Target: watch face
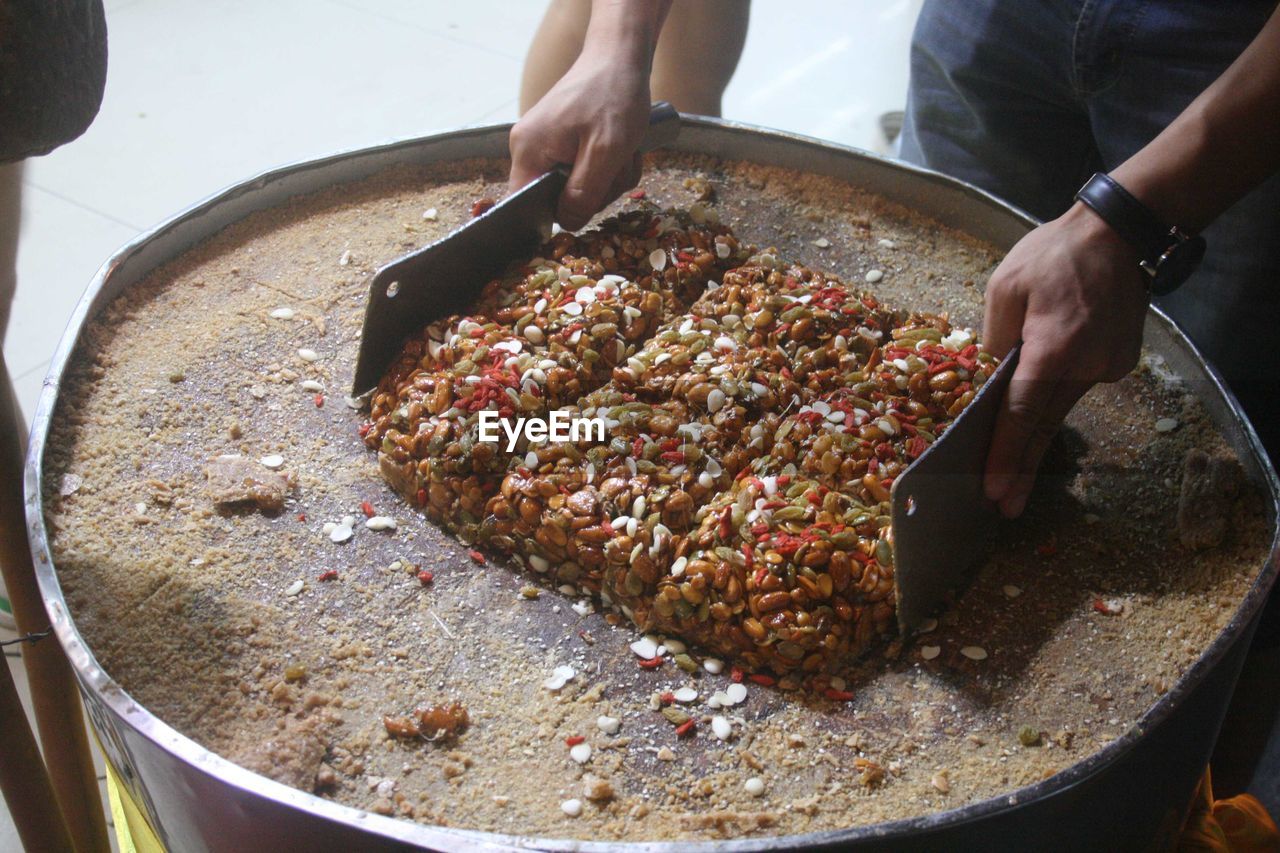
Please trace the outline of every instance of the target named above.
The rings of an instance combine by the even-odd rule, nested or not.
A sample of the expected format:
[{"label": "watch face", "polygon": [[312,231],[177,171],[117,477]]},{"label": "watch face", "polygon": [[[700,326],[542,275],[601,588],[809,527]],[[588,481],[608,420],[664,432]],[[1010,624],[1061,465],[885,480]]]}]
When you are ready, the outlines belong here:
[{"label": "watch face", "polygon": [[1179,242],[1173,246],[1159,262],[1153,282],[1152,293],[1159,295],[1169,293],[1183,283],[1199,265],[1205,253],[1205,242],[1202,237],[1197,236]]}]

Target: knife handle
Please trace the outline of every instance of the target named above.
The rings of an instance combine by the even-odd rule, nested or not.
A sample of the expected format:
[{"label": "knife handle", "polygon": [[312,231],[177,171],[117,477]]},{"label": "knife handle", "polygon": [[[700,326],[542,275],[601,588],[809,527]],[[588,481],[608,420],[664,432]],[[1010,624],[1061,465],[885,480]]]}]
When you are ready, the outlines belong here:
[{"label": "knife handle", "polygon": [[639,146],[638,153],[645,153],[672,144],[679,135],[681,127],[681,117],[677,110],[667,101],[660,101],[651,106],[648,128]]}]

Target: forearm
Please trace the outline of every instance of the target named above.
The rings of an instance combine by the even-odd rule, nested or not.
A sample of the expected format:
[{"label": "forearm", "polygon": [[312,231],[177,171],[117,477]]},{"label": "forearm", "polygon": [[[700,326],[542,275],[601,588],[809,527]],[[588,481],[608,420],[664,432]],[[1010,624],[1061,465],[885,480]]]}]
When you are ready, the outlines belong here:
[{"label": "forearm", "polygon": [[1191,232],[1200,231],[1250,190],[1280,168],[1280,10],[1276,11],[1255,39],[1236,61],[1156,138],[1110,174],[1165,221]]},{"label": "forearm", "polygon": [[[1022,513],[1037,469],[1055,431],[1077,400],[1097,381],[1116,381],[1128,374],[1138,360],[1148,302],[1137,267],[1138,252],[1080,201],[1063,215],[1037,228],[1016,244],[990,278],[986,291],[985,346],[1001,356],[1022,340],[1022,355],[1002,405],[987,459],[985,492],[1010,518]],[[1152,141],[1110,173],[1168,224],[1193,232],[1201,230],[1280,166],[1280,15],[1276,13],[1235,62]]]},{"label": "forearm", "polygon": [[574,164],[558,205],[558,222],[569,231],[584,226],[594,214],[639,180],[641,166],[636,152],[647,128],[650,103],[649,79],[654,51],[671,0],[594,0],[581,52],[569,70],[512,129],[509,142],[512,158],[509,188],[516,190],[558,164]]}]

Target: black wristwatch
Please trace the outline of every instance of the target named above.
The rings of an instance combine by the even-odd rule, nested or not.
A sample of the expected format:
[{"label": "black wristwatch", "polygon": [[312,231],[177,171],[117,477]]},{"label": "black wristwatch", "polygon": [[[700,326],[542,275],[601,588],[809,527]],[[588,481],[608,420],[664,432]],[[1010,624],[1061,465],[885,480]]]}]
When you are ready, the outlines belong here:
[{"label": "black wristwatch", "polygon": [[1091,208],[1123,239],[1137,249],[1140,255],[1140,267],[1150,278],[1150,292],[1156,296],[1170,293],[1184,282],[1198,266],[1204,256],[1206,245],[1203,237],[1188,235],[1176,226],[1167,226],[1148,208],[1135,198],[1111,177],[1103,173],[1095,173],[1076,194],[1075,198]]}]

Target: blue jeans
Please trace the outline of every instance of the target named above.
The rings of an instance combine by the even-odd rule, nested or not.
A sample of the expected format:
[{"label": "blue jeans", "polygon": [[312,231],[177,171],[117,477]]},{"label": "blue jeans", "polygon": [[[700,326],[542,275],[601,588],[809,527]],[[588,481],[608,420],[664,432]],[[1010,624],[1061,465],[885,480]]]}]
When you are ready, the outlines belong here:
[{"label": "blue jeans", "polygon": [[[975,184],[1044,220],[1056,217],[1071,206],[1074,194],[1092,172],[1111,170],[1150,141],[1231,64],[1263,26],[1276,4],[1271,0],[926,0],[913,38],[910,87],[901,145],[902,158]],[[1275,461],[1280,462],[1280,200],[1280,177],[1277,173],[1233,207],[1204,232],[1209,249],[1201,268],[1177,292],[1157,300],[1230,382]]]}]

